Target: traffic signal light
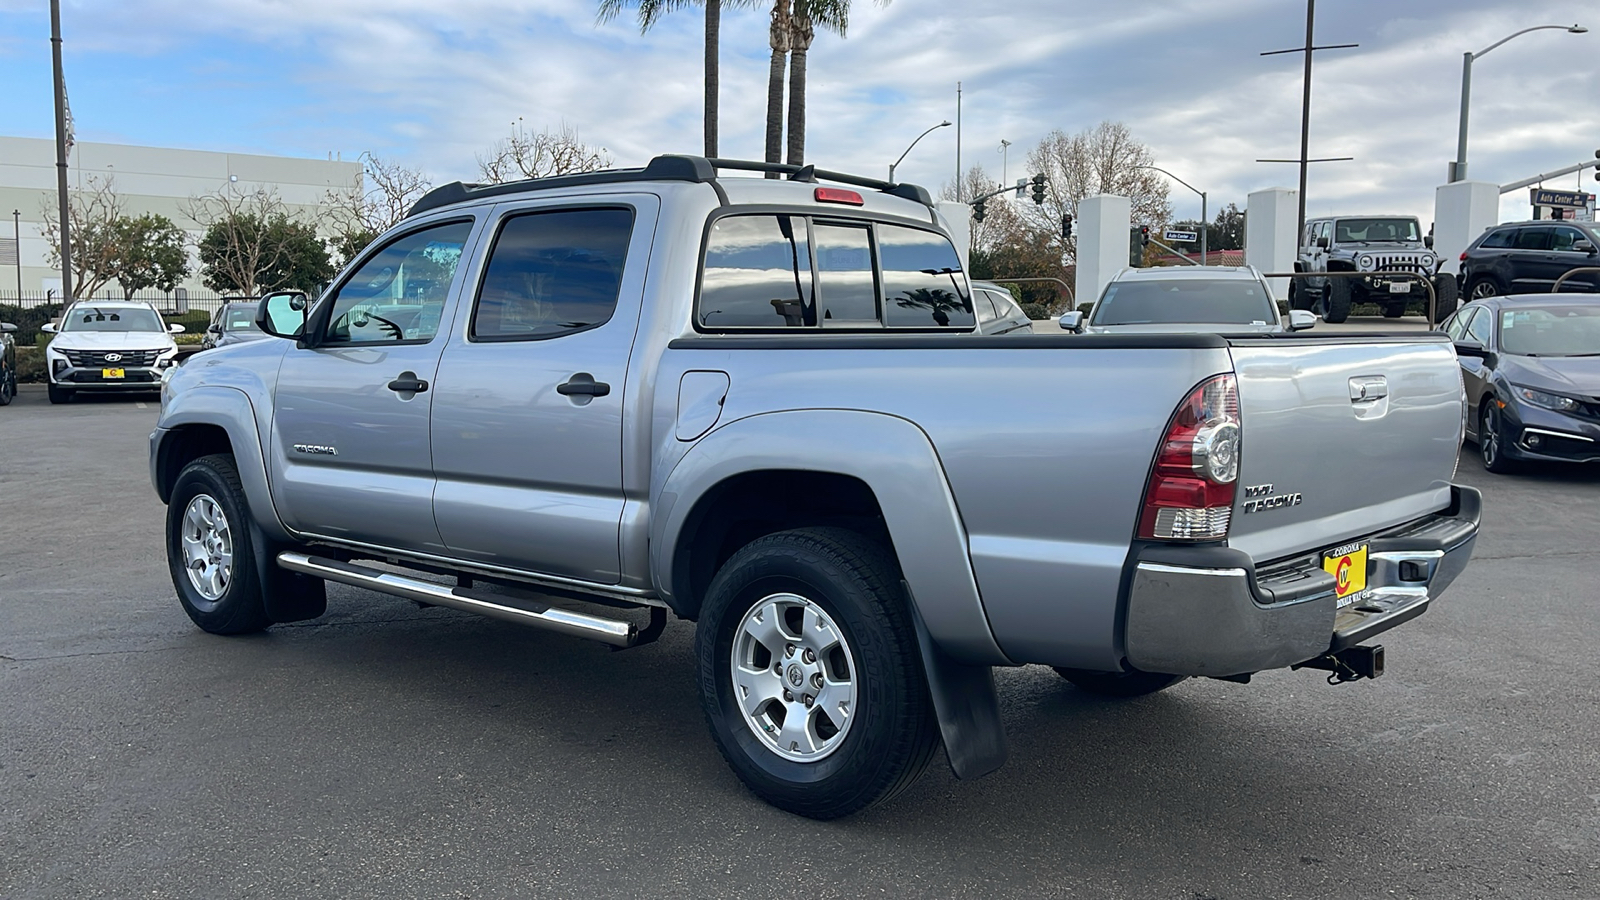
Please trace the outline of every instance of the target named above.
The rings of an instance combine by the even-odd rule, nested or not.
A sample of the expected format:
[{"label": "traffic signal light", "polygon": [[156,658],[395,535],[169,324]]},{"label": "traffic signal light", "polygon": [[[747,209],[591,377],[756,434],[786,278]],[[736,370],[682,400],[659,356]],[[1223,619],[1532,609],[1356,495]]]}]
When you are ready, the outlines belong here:
[{"label": "traffic signal light", "polygon": [[1042,205],[1045,195],[1045,188],[1047,181],[1046,175],[1042,173],[1033,176],[1031,180],[1032,194],[1033,201],[1037,204]]},{"label": "traffic signal light", "polygon": [[974,221],[982,223],[986,215],[985,204],[985,200],[978,200],[973,206],[973,211],[972,213]]},{"label": "traffic signal light", "polygon": [[1150,242],[1150,226],[1146,225],[1139,226],[1140,242],[1142,247],[1147,247]]},{"label": "traffic signal light", "polygon": [[1063,214],[1061,221],[1061,236],[1064,240],[1072,238],[1073,217],[1069,214]]}]

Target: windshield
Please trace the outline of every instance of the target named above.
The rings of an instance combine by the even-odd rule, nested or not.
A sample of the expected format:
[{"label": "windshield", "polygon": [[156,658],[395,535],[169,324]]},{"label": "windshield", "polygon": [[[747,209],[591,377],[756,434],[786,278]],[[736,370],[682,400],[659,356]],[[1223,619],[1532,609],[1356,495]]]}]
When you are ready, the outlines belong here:
[{"label": "windshield", "polygon": [[62,324],[61,331],[82,332],[92,331],[105,332],[166,332],[166,327],[158,315],[151,309],[120,307],[98,307],[78,305],[73,307]]},{"label": "windshield", "polygon": [[1341,219],[1336,222],[1335,243],[1370,242],[1419,242],[1419,227],[1415,219],[1403,218],[1363,218],[1361,219]]},{"label": "windshield", "polygon": [[223,331],[230,332],[258,331],[255,321],[256,306],[252,305],[241,305],[239,306],[230,306],[224,314]]},{"label": "windshield", "polygon": [[1503,309],[1500,314],[1500,351],[1513,355],[1547,357],[1600,355],[1600,307],[1557,306],[1528,308],[1519,306],[1514,309]]},{"label": "windshield", "polygon": [[1254,280],[1238,279],[1161,280],[1116,282],[1111,284],[1094,310],[1091,326],[1204,323],[1253,325],[1264,325],[1277,322],[1276,308],[1261,285]]}]

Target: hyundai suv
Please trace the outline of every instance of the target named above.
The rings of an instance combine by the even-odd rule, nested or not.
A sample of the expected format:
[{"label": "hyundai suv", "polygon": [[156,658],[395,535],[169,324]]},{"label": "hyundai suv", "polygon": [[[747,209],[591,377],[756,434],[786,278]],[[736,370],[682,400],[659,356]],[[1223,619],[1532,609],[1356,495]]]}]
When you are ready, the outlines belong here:
[{"label": "hyundai suv", "polygon": [[56,404],[70,402],[78,391],[102,392],[159,391],[162,371],[176,360],[178,349],[172,335],[184,331],[180,324],[167,325],[150,304],[122,301],[79,301],[69,308],[59,325],[45,324],[40,330],[56,335],[46,348],[49,401]]},{"label": "hyundai suv", "polygon": [[[1549,292],[1557,280],[1572,269],[1600,266],[1600,233],[1592,222],[1541,220],[1503,224],[1489,229],[1468,247],[1460,256],[1463,287],[1471,299],[1512,294]],[[1600,273],[1589,273],[1569,279],[1563,286],[1563,290],[1594,291],[1600,288]]]}]

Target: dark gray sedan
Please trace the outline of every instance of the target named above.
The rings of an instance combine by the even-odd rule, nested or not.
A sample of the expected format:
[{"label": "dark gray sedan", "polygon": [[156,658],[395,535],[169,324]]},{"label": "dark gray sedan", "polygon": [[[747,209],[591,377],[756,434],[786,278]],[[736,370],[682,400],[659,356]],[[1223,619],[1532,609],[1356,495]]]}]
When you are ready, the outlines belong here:
[{"label": "dark gray sedan", "polygon": [[205,350],[237,343],[263,339],[267,337],[255,324],[256,301],[224,303],[213,316],[201,344],[201,349]]}]

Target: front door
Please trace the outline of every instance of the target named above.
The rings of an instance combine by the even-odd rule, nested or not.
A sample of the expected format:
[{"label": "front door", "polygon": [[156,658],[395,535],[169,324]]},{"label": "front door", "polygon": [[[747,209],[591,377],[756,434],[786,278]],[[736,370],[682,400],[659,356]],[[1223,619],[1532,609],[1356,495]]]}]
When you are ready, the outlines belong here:
[{"label": "front door", "polygon": [[289,349],[280,368],[274,402],[272,491],[281,517],[295,532],[436,553],[444,550],[432,514],[433,479],[428,423],[447,318],[461,278],[458,264],[474,227],[471,218],[460,218],[408,232],[372,253],[313,313],[311,347]]},{"label": "front door", "polygon": [[[659,201],[648,195],[620,195],[578,205],[508,205],[500,207],[482,278],[442,357],[433,407],[432,445],[437,484],[433,508],[441,537],[453,555],[461,559],[606,584],[620,581],[619,532],[624,503],[622,465],[628,363],[636,331]],[[635,408],[629,416],[644,422],[651,410]]]}]

